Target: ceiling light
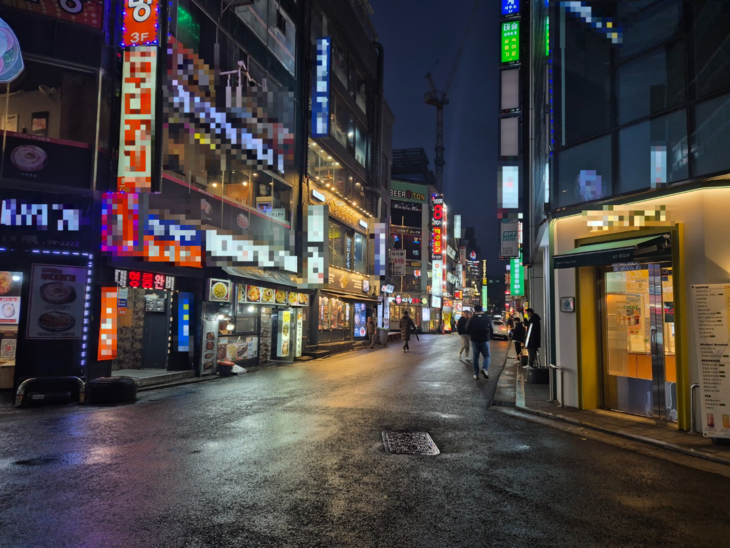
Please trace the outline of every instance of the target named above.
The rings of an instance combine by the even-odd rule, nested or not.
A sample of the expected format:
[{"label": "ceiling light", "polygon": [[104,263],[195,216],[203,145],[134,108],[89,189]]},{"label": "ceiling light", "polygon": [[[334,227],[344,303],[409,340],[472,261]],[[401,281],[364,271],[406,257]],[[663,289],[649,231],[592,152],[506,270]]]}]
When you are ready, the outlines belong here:
[{"label": "ceiling light", "polygon": [[252,312],[254,311],[254,307],[253,306],[249,306],[248,308],[248,312]]},{"label": "ceiling light", "polygon": [[213,183],[212,184],[213,187],[217,187],[218,185],[219,184],[215,182]]},{"label": "ceiling light", "polygon": [[244,185],[242,186],[247,186],[248,184],[247,180],[246,182],[245,180],[242,184]]}]

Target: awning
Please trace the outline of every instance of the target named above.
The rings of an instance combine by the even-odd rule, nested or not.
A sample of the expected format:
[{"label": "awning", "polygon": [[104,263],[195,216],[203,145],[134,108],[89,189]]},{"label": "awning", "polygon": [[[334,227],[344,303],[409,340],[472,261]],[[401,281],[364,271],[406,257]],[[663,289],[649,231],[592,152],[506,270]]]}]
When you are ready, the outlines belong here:
[{"label": "awning", "polygon": [[643,259],[668,249],[671,243],[669,234],[662,234],[649,237],[631,239],[581,246],[561,255],[553,257],[553,265],[555,269],[589,266],[607,265],[618,263],[630,262],[639,259]]},{"label": "awning", "polygon": [[280,271],[266,271],[253,267],[238,267],[224,266],[221,270],[232,276],[249,279],[286,286],[298,289],[296,281],[296,277],[292,274],[285,273]]}]

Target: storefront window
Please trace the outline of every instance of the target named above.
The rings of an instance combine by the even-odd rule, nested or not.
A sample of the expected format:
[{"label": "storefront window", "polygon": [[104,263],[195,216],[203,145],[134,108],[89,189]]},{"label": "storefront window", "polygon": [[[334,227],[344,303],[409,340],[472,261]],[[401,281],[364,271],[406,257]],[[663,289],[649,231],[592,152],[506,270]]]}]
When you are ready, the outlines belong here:
[{"label": "storefront window", "polygon": [[354,238],[354,253],[355,257],[354,266],[354,270],[362,274],[368,274],[367,263],[367,259],[368,255],[367,250],[367,238],[359,233],[355,233]]},{"label": "storefront window", "polygon": [[2,177],[35,182],[86,188],[91,186],[93,153],[93,147],[96,138],[98,75],[25,59],[24,73],[12,83],[0,86],[0,130],[5,130],[3,146],[3,168]]},{"label": "storefront window", "polygon": [[335,96],[334,101],[334,122],[330,124],[331,134],[337,141],[351,153],[354,151],[354,142],[355,136],[354,119],[352,114],[347,107],[345,102]]},{"label": "storefront window", "polygon": [[695,116],[695,131],[692,137],[692,154],[694,161],[693,176],[700,176],[730,169],[730,158],[727,153],[727,144],[730,140],[730,95],[725,95],[718,98],[701,103],[694,108]]},{"label": "storefront window", "polygon": [[329,259],[330,265],[336,266],[342,268],[346,268],[346,256],[345,241],[347,234],[347,230],[343,225],[331,220],[329,222]]},{"label": "storefront window", "polygon": [[339,79],[343,86],[347,87],[347,55],[343,48],[340,47],[339,43],[333,41],[332,52],[332,69],[334,73]]},{"label": "storefront window", "polygon": [[553,189],[554,194],[552,202],[558,207],[593,201],[611,195],[612,191],[611,140],[610,135],[564,150],[560,152],[558,158],[558,183]]},{"label": "storefront window", "polygon": [[319,327],[319,331],[334,330],[343,330],[347,332],[351,328],[352,318],[352,305],[333,297],[327,297],[321,296],[319,310],[320,314]]},{"label": "storefront window", "polygon": [[620,173],[617,192],[621,193],[650,188],[659,188],[662,184],[688,179],[688,145],[686,123],[686,111],[682,110],[666,116],[661,117],[623,129],[619,134],[619,159]]},{"label": "storefront window", "polygon": [[363,125],[358,122],[355,125],[355,158],[357,162],[363,166],[367,166],[368,142],[368,134]]},{"label": "storefront window", "polygon": [[357,104],[363,112],[367,115],[367,85],[365,79],[358,72],[357,79],[357,85],[355,95],[355,99]]},{"label": "storefront window", "polygon": [[700,97],[730,87],[730,72],[728,64],[730,57],[730,42],[727,38],[730,34],[730,3],[721,1],[711,2],[690,2],[694,23],[694,63],[695,67],[697,92]]},{"label": "storefront window", "polygon": [[267,172],[258,171],[253,173],[252,181],[254,186],[255,204],[256,209],[263,212],[273,219],[282,222],[290,222],[291,199],[292,191],[291,187],[284,183]]},{"label": "storefront window", "polygon": [[281,7],[278,1],[270,0],[254,0],[253,5],[236,7],[235,11],[237,15],[256,35],[269,49],[291,74],[295,74],[296,63],[295,59],[296,51],[296,29],[291,19]]},{"label": "storefront window", "polygon": [[309,176],[327,188],[345,194],[347,186],[348,177],[351,177],[335,158],[327,151],[315,142],[311,140],[309,142]]},{"label": "storefront window", "polygon": [[685,69],[684,65],[685,49],[682,43],[677,43],[670,46],[655,50],[619,67],[617,75],[618,97],[618,123],[623,124],[685,102]]}]

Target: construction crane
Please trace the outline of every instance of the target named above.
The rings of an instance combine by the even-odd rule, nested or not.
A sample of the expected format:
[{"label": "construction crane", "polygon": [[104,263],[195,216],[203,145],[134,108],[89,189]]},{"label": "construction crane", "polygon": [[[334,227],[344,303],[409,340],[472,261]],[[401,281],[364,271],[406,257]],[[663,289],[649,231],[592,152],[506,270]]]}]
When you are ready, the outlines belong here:
[{"label": "construction crane", "polygon": [[479,8],[480,0],[473,0],[473,6],[462,41],[459,47],[454,64],[449,74],[444,91],[437,90],[430,69],[426,76],[431,90],[425,94],[424,99],[425,103],[436,107],[437,115],[437,133],[435,150],[436,154],[435,160],[437,187],[439,192],[443,192],[443,169],[445,164],[444,155],[445,150],[443,133],[444,123],[444,107],[449,104],[448,93],[461,59],[465,44]]}]

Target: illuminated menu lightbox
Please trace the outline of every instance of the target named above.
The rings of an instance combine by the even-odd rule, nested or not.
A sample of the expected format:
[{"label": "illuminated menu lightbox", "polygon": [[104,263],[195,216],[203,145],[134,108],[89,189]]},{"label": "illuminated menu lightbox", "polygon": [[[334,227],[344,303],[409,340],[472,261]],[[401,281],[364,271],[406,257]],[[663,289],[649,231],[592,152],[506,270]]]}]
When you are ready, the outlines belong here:
[{"label": "illuminated menu lightbox", "polygon": [[502,49],[501,58],[501,63],[506,63],[519,61],[519,21],[515,21],[511,22],[502,23],[501,38]]},{"label": "illuminated menu lightbox", "polygon": [[503,16],[507,16],[512,15],[519,13],[520,9],[520,0],[502,0],[502,7],[501,11]]}]

